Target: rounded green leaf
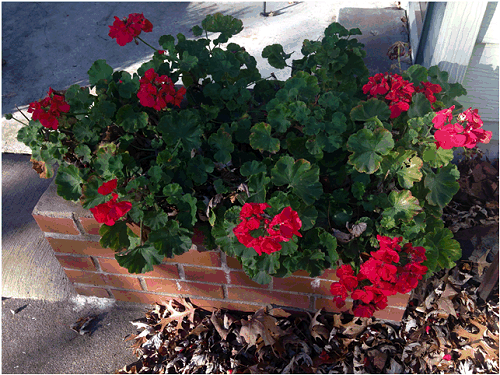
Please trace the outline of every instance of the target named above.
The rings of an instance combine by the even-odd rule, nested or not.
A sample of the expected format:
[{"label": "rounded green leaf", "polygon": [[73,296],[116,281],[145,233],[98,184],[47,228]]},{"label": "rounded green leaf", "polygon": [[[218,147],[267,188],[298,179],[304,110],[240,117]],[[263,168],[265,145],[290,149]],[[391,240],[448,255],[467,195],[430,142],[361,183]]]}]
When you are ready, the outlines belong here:
[{"label": "rounded green leaf", "polygon": [[387,104],[384,102],[375,98],[372,98],[367,101],[363,102],[351,110],[350,116],[353,121],[366,121],[376,116],[380,120],[388,120],[391,114],[391,112]]},{"label": "rounded green leaf", "polygon": [[[422,209],[417,198],[413,196],[409,190],[404,190],[399,192],[397,191],[393,191],[389,194],[388,199],[389,207],[385,208],[382,214],[383,218],[386,219],[386,223],[390,222],[395,225],[400,220],[406,222],[410,221],[413,217],[419,213]],[[386,225],[387,228],[390,229],[391,225]]]},{"label": "rounded green leaf", "polygon": [[113,71],[112,67],[107,64],[105,60],[101,59],[94,62],[88,72],[89,78],[89,83],[93,86],[97,84],[101,79],[110,81],[112,78]]},{"label": "rounded green leaf", "polygon": [[59,167],[55,181],[57,188],[57,193],[62,197],[67,200],[76,201],[81,197],[82,193],[82,185],[83,181],[80,175],[79,169],[76,166],[64,164]]},{"label": "rounded green leaf", "polygon": [[425,196],[429,204],[439,206],[440,208],[444,208],[458,191],[460,187],[457,181],[460,176],[459,172],[454,164],[449,164],[446,166],[438,169],[436,173],[430,171],[426,176],[424,182],[425,187],[431,191]]},{"label": "rounded green leaf", "polygon": [[347,149],[353,153],[349,156],[348,163],[354,166],[358,172],[363,172],[368,174],[372,174],[379,169],[383,157],[381,156],[388,154],[394,146],[394,142],[391,133],[384,128],[378,128],[373,132],[368,129],[362,129],[349,137],[347,144]]},{"label": "rounded green leaf", "polygon": [[249,138],[251,147],[255,150],[263,151],[267,151],[273,153],[278,152],[280,148],[280,144],[279,139],[271,137],[271,125],[262,122],[256,124],[250,129],[251,133]]},{"label": "rounded green leaf", "polygon": [[281,157],[271,171],[272,179],[273,183],[278,186],[287,185],[292,188],[292,192],[302,199],[307,204],[313,204],[322,195],[323,191],[321,183],[319,181],[319,167],[303,159],[295,160],[289,155]]}]

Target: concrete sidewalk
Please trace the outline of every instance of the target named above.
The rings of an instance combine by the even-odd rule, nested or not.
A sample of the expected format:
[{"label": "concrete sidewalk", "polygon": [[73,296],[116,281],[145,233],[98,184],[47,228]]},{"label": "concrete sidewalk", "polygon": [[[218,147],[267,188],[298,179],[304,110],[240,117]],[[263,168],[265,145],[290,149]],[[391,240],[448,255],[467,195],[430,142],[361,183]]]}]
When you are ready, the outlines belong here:
[{"label": "concrete sidewalk", "polygon": [[[358,26],[364,34],[357,38],[365,44],[368,54],[366,62],[372,74],[389,70],[392,63],[385,55],[390,45],[399,40],[409,40],[400,18],[406,14],[391,1],[307,2],[267,2],[267,10],[276,13],[273,17],[262,17],[263,2],[213,3],[204,2],[106,3],[28,3],[2,2],[2,57],[6,63],[2,69],[2,297],[9,297],[2,302],[2,373],[94,373],[113,372],[134,360],[127,343],[120,341],[127,333],[136,333],[129,321],[143,316],[146,306],[85,299],[76,296],[52,251],[30,213],[51,181],[39,179],[29,160],[31,151],[15,139],[21,124],[4,118],[5,113],[13,113],[15,118],[24,119],[15,107],[26,110],[30,102],[43,98],[50,87],[60,91],[76,83],[83,86],[88,83],[87,71],[95,60],[104,59],[115,69],[132,72],[151,57],[150,49],[143,45],[130,44],[121,47],[107,35],[115,15],[121,18],[135,12],[143,13],[154,25],[153,32],[142,36],[154,46],[161,35],[182,33],[191,39],[190,27],[201,23],[205,16],[217,12],[232,15],[243,20],[244,30],[230,41],[241,45],[256,58],[262,76],[274,72],[279,79],[287,79],[290,69],[279,71],[269,66],[260,56],[262,49],[268,44],[281,43],[287,53],[294,51],[293,59],[301,58],[300,51],[303,39],[318,40],[331,22],[337,21],[349,28]],[[69,325],[86,314],[97,314],[103,319],[93,336],[80,336],[69,329]],[[10,312],[26,305],[28,306],[15,314]]]}]

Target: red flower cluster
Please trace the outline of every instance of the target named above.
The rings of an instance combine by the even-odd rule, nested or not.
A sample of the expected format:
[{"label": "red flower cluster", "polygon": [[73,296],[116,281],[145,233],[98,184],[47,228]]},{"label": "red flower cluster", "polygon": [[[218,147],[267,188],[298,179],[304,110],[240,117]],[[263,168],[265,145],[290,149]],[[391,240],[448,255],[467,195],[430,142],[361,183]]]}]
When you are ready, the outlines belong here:
[{"label": "red flower cluster", "polygon": [[392,119],[397,117],[404,111],[408,111],[411,100],[414,92],[423,93],[430,102],[433,103],[437,100],[434,94],[441,92],[442,90],[440,85],[422,81],[420,86],[414,87],[413,84],[396,74],[388,73],[379,73],[374,76],[369,78],[369,82],[363,86],[363,92],[372,97],[376,97],[379,95],[384,95],[384,98],[388,101],[391,112],[390,118]]},{"label": "red flower cluster", "polygon": [[70,107],[63,96],[54,94],[54,90],[50,87],[47,97],[42,100],[35,102],[29,104],[28,113],[33,113],[32,118],[34,120],[39,120],[44,127],[55,130],[57,129],[59,124],[58,119],[61,115],[61,112],[67,113],[70,109]]},{"label": "red flower cluster", "polygon": [[419,86],[414,89],[418,93],[423,93],[430,102],[433,103],[436,101],[436,97],[433,95],[442,91],[442,87],[438,84],[433,84],[429,82],[420,82],[423,87]]},{"label": "red flower cluster", "polygon": [[132,208],[132,204],[127,201],[117,202],[118,194],[112,192],[117,188],[117,178],[102,184],[98,189],[98,193],[102,195],[107,195],[112,193],[112,199],[105,203],[100,204],[90,209],[95,218],[97,222],[106,224],[106,225],[110,226],[114,225],[117,220],[122,217]]},{"label": "red flower cluster", "polygon": [[115,38],[120,46],[123,46],[130,42],[142,32],[140,31],[148,32],[152,31],[153,26],[149,20],[145,19],[144,14],[132,13],[128,17],[121,20],[115,16],[115,20],[112,26],[109,26],[110,30],[109,34],[108,34],[111,38]]},{"label": "red flower cluster", "polygon": [[457,147],[461,147],[474,148],[478,142],[485,143],[489,143],[492,137],[492,132],[484,130],[482,127],[483,123],[479,115],[477,109],[471,110],[471,107],[457,116],[458,123],[451,123],[453,116],[452,112],[456,106],[451,107],[437,112],[432,122],[437,130],[434,135],[437,148],[450,149]]},{"label": "red flower cluster", "polygon": [[[392,238],[377,235],[380,246],[379,250],[371,252],[371,258],[361,265],[359,274],[355,276],[352,267],[348,265],[344,265],[337,269],[336,274],[340,281],[332,283],[330,290],[338,308],[344,307],[348,292],[352,292],[351,297],[355,301],[353,310],[354,316],[365,317],[371,317],[375,311],[381,310],[387,307],[387,297],[398,293],[407,293],[416,287],[418,282],[427,271],[427,267],[420,264],[426,260],[424,247],[413,247],[411,243],[406,243],[402,249],[399,243],[403,237]],[[405,259],[406,264],[401,265],[400,259]],[[360,288],[356,289],[361,283],[366,284]],[[366,279],[371,285],[364,283]]]},{"label": "red flower cluster", "polygon": [[[239,241],[247,247],[251,247],[255,249],[260,256],[263,253],[269,254],[281,250],[281,242],[288,242],[295,235],[302,237],[298,231],[301,227],[302,223],[296,211],[293,211],[290,206],[285,208],[272,219],[265,217],[264,210],[271,207],[266,203],[245,203],[240,212],[240,218],[241,222],[232,230]],[[262,230],[260,232],[267,232],[267,235],[257,235],[255,238],[250,231]]]},{"label": "red flower cluster", "polygon": [[407,111],[413,94],[415,91],[414,85],[397,74],[387,73],[383,74],[379,73],[374,76],[369,78],[369,82],[363,86],[363,92],[373,97],[380,95],[385,95],[385,99],[389,102],[389,107],[391,111],[390,119],[395,118],[399,116],[403,111]]},{"label": "red flower cluster", "polygon": [[147,107],[151,107],[157,110],[160,110],[166,107],[168,103],[172,104],[179,107],[187,90],[183,87],[176,91],[172,80],[166,75],[159,76],[152,68],[145,72],[144,76],[140,80],[140,87],[137,95],[140,100],[141,105]]}]

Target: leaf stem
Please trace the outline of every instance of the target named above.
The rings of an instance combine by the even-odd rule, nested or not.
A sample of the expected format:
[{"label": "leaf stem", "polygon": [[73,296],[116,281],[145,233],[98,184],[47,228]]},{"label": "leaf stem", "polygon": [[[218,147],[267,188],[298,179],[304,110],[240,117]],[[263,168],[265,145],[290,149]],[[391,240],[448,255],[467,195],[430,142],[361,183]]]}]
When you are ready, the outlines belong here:
[{"label": "leaf stem", "polygon": [[25,126],[29,126],[23,122],[19,120],[14,117],[12,117],[12,119],[24,125]]},{"label": "leaf stem", "polygon": [[28,122],[30,121],[28,117],[19,109],[17,105],[15,105],[17,109],[23,116]]},{"label": "leaf stem", "polygon": [[143,220],[141,220],[140,223],[140,241],[142,247],[144,245],[143,240]]},{"label": "leaf stem", "polygon": [[148,43],[138,36],[136,36],[136,38],[151,48],[156,51],[158,51],[158,49],[152,46]]}]

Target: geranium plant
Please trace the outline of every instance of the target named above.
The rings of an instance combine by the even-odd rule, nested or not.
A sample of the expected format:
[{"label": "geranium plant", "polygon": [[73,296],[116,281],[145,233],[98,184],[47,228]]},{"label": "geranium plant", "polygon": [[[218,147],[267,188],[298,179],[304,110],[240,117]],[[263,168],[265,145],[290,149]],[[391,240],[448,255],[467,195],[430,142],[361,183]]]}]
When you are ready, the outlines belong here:
[{"label": "geranium plant", "polygon": [[[448,74],[435,67],[429,69],[416,65],[401,74],[380,73],[369,78],[363,47],[354,37],[361,34],[359,29],[348,30],[336,22],[329,25],[320,41],[303,40],[302,58],[292,61],[281,45],[266,46],[261,53],[276,70],[292,66],[292,76],[284,81],[260,75],[255,58],[229,39],[244,28],[241,21],[230,16],[211,15],[192,29],[196,39],[190,40],[181,34],[160,36],[158,49],[139,37],[154,27],[142,14],[131,14],[123,20],[116,17],[108,35],[121,46],[131,42],[144,42],[154,50],[153,57],[133,74],[115,70],[103,60],[97,60],[88,71],[92,95],[88,87],[72,86],[63,93],[50,89],[47,98],[30,105],[31,120],[19,131],[18,138],[32,149],[34,159],[45,163],[47,177],[54,175],[53,165],[59,164],[55,179],[58,194],[67,200],[80,201],[100,223],[101,245],[115,250],[118,263],[133,273],[147,272],[164,259],[190,250],[195,227],[204,232],[205,244],[238,258],[247,274],[258,283],[269,283],[272,276],[285,277],[302,268],[315,277],[327,269],[339,267],[340,282],[332,285],[332,292],[340,305],[351,291],[358,315],[367,316],[384,306],[384,296],[412,289],[421,276],[452,266],[462,252],[441,220],[442,210],[458,190],[458,172],[452,161],[454,147],[472,147],[491,138],[491,133],[483,130],[477,111],[462,110],[454,98],[466,93],[460,84],[448,84]],[[135,235],[127,224],[138,224],[141,235]]]}]

